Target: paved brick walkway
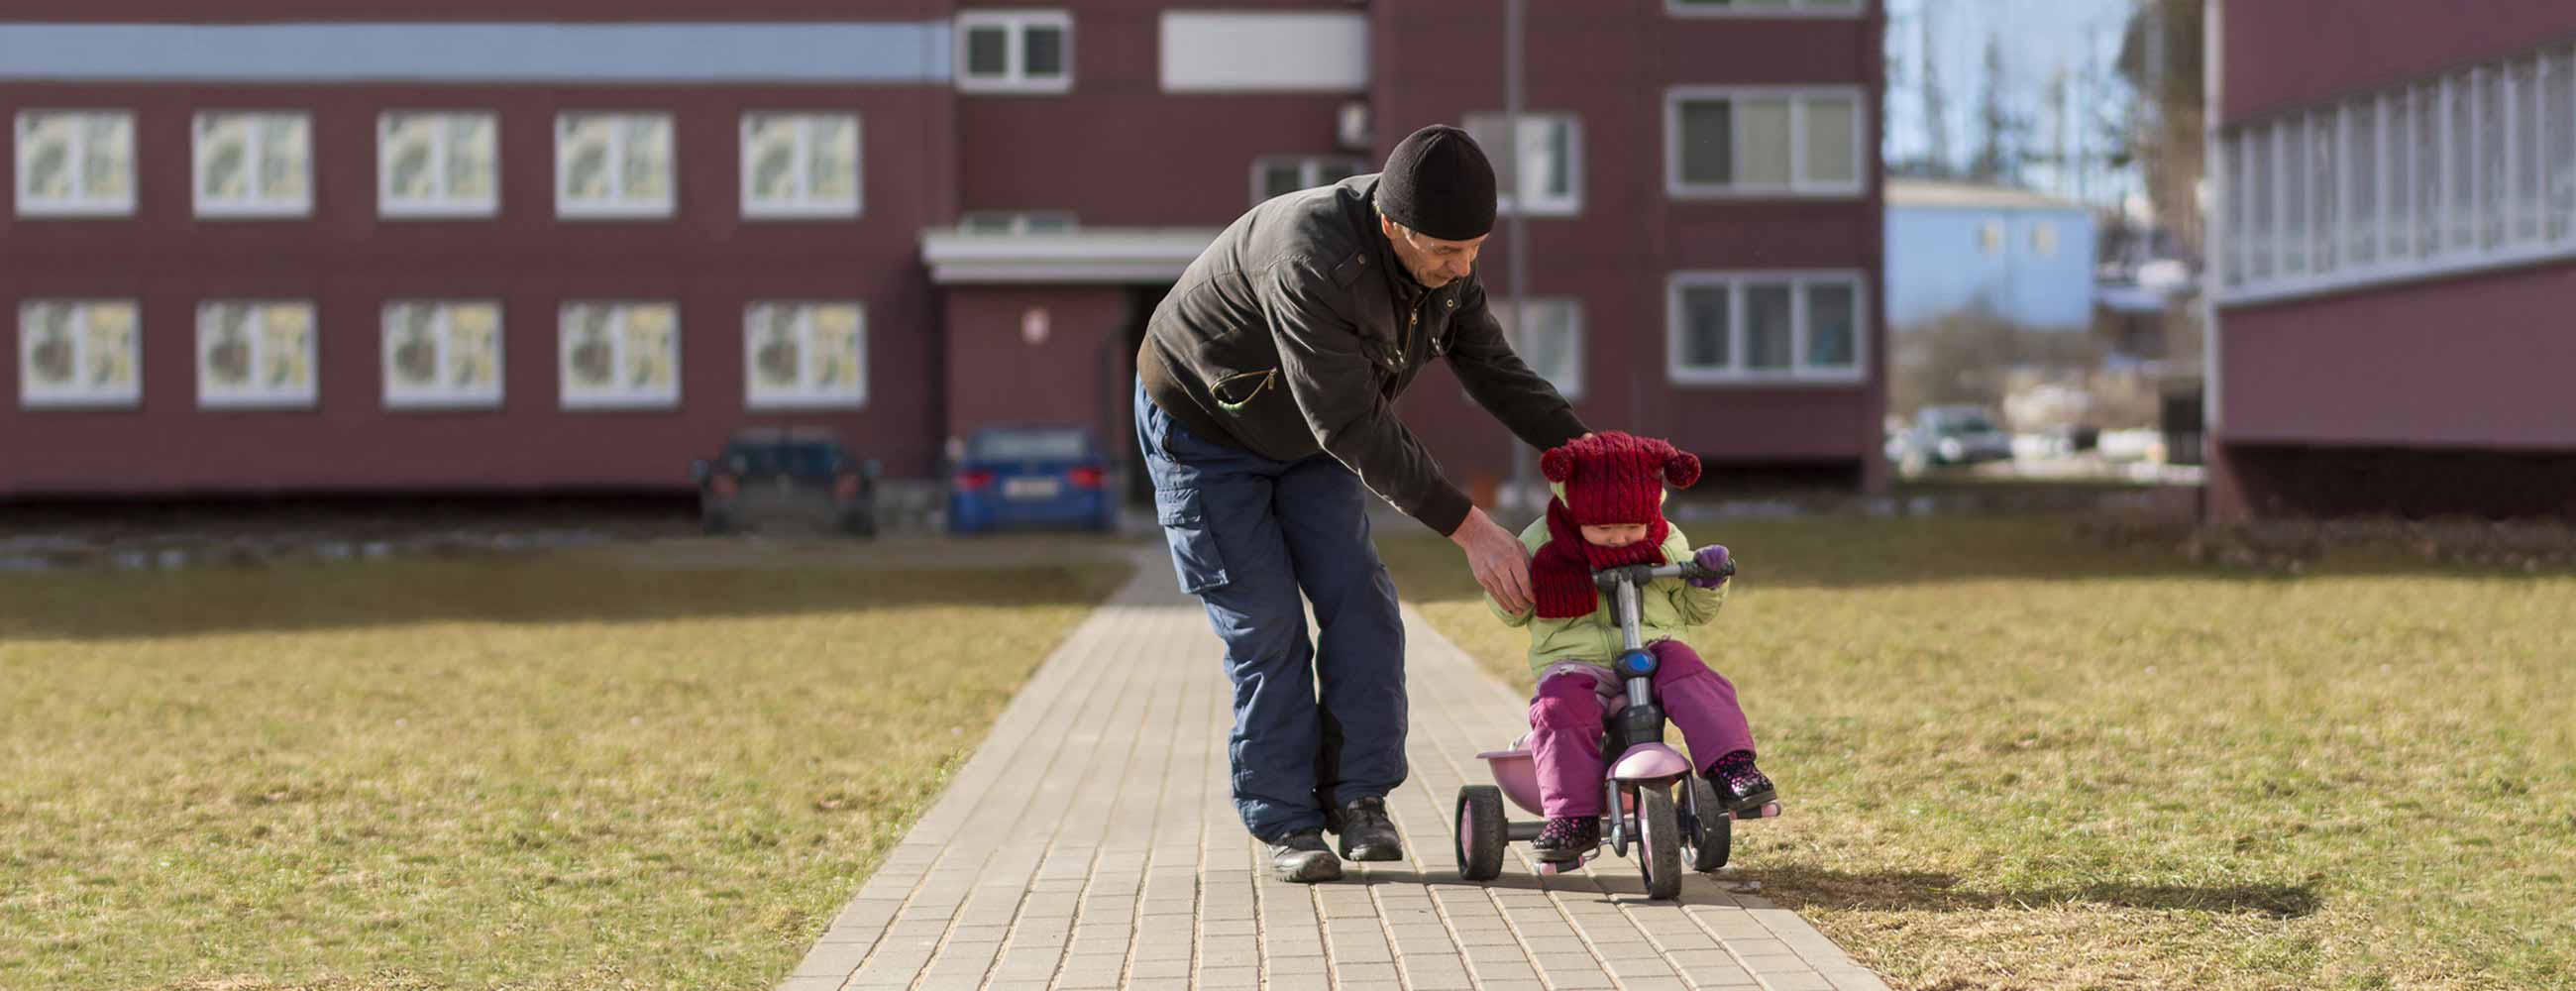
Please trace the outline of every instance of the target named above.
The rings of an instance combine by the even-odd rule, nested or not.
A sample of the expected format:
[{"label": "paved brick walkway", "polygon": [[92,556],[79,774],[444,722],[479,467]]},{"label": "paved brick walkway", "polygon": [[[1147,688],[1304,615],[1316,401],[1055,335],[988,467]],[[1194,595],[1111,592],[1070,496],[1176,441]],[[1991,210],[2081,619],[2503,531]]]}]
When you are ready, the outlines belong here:
[{"label": "paved brick walkway", "polygon": [[1587,872],[1542,879],[1531,873],[1524,843],[1494,883],[1458,881],[1449,824],[1457,787],[1489,780],[1473,753],[1503,744],[1522,729],[1524,704],[1408,608],[1412,779],[1389,800],[1412,861],[1348,865],[1344,882],[1306,887],[1269,880],[1225,793],[1229,713],[1216,642],[1195,602],[1177,593],[1167,559],[1149,555],[1133,581],[1074,632],[1002,714],[991,735],[778,991],[896,988],[1490,988],[1768,988],[1780,991],[1885,991],[1882,983],[1793,913],[1693,875],[1677,903],[1646,902],[1632,860],[1603,855]]}]

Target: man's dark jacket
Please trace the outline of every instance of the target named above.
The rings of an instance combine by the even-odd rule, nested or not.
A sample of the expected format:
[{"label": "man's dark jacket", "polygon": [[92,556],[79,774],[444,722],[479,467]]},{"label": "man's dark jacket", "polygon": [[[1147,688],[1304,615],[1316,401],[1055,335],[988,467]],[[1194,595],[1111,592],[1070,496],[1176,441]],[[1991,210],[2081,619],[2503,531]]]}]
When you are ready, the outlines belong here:
[{"label": "man's dark jacket", "polygon": [[1422,287],[1399,263],[1380,227],[1371,198],[1379,176],[1372,174],[1266,201],[1229,226],[1185,272],[1151,317],[1137,363],[1150,399],[1194,434],[1283,462],[1327,452],[1357,473],[1372,492],[1445,536],[1462,524],[1472,505],[1396,415],[1393,404],[1432,359],[1445,357],[1471,396],[1530,446],[1549,449],[1588,432],[1562,395],[1512,353],[1474,275],[1433,290]]}]

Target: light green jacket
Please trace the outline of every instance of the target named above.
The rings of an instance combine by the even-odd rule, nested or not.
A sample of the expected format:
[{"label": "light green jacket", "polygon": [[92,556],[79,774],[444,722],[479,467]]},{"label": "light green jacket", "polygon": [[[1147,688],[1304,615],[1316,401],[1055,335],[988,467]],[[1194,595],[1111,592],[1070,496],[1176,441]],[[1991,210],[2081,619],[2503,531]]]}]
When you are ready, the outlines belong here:
[{"label": "light green jacket", "polygon": [[[1614,604],[1605,594],[1592,614],[1564,619],[1541,619],[1532,613],[1511,614],[1488,595],[1489,609],[1508,626],[1528,626],[1532,636],[1529,660],[1534,675],[1562,661],[1578,661],[1607,667],[1623,647]],[[1710,623],[1721,609],[1731,582],[1716,589],[1699,589],[1678,578],[1659,578],[1639,590],[1641,634],[1644,643],[1680,638],[1684,627]],[[1661,549],[1669,563],[1690,560],[1694,551],[1679,527],[1671,527]],[[1521,540],[1534,556],[1550,539],[1544,517],[1522,532]]]}]

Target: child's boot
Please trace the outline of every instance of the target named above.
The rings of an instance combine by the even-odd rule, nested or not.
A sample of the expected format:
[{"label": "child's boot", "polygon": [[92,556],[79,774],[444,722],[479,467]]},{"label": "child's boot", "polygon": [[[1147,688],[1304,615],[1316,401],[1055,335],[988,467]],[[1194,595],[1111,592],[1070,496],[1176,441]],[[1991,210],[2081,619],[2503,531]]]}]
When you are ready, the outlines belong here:
[{"label": "child's boot", "polygon": [[1532,845],[1540,861],[1557,864],[1577,864],[1599,846],[1599,819],[1592,817],[1553,817],[1548,820]]},{"label": "child's boot", "polygon": [[1754,753],[1738,749],[1722,756],[1706,771],[1706,777],[1714,786],[1720,799],[1730,811],[1740,814],[1757,812],[1764,806],[1778,800],[1774,783],[1754,765]]}]

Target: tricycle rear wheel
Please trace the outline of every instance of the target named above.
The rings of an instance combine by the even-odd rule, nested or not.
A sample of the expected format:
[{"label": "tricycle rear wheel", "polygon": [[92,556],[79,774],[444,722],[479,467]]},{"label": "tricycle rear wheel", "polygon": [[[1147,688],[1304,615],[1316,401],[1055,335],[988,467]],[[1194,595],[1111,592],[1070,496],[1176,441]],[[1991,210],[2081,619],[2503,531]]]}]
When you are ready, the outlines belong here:
[{"label": "tricycle rear wheel", "polygon": [[1490,880],[1499,876],[1508,839],[1502,799],[1498,788],[1486,784],[1460,788],[1455,815],[1455,847],[1461,878],[1472,881]]}]

